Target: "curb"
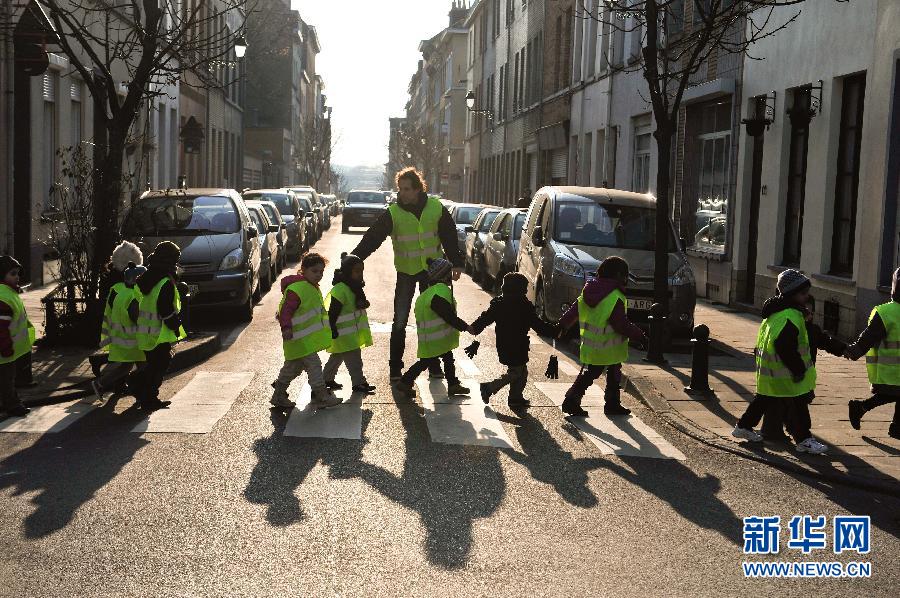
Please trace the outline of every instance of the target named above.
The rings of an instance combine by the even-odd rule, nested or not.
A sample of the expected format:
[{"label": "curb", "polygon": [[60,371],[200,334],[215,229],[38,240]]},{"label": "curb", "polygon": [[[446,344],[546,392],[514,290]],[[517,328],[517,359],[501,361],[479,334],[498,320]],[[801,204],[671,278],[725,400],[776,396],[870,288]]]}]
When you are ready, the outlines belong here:
[{"label": "curb", "polygon": [[[208,359],[220,351],[222,346],[221,333],[201,333],[194,337],[197,340],[188,347],[182,350],[176,349],[168,371],[170,374],[190,368]],[[22,402],[28,407],[35,407],[62,403],[94,395],[88,384],[88,380],[64,386],[63,390],[68,391],[61,394],[52,394],[35,397],[22,397]]]},{"label": "curb", "polygon": [[659,392],[643,376],[636,376],[632,373],[626,373],[625,389],[656,413],[669,425],[685,435],[701,443],[729,454],[784,471],[823,481],[900,498],[900,488],[898,484],[858,478],[853,476],[813,471],[784,458],[774,459],[743,449],[724,440],[718,435],[692,422],[673,409],[666,398]]}]

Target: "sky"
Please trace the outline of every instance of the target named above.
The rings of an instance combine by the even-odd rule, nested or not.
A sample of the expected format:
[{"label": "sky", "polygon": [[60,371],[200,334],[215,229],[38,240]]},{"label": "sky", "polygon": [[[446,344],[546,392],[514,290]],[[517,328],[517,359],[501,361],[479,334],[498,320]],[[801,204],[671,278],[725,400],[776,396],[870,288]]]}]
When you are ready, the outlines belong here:
[{"label": "sky", "polygon": [[409,79],[415,72],[419,58],[418,45],[421,40],[430,38],[447,26],[452,0],[293,0],[292,7],[299,11],[304,21],[316,28],[322,50],[317,59],[316,70],[324,79],[327,104],[333,108],[333,132],[338,136],[331,162],[342,165],[378,165],[386,162],[389,125],[389,117],[404,116]]}]

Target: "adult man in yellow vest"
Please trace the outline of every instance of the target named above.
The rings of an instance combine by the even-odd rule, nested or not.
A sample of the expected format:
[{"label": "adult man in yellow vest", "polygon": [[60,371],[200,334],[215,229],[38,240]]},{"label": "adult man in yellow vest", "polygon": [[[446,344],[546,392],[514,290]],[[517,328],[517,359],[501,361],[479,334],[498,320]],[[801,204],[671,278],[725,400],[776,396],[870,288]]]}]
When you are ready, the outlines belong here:
[{"label": "adult man in yellow vest", "polygon": [[[427,286],[427,260],[445,257],[453,264],[452,280],[458,280],[463,270],[463,259],[458,246],[455,225],[449,213],[436,198],[429,198],[426,192],[427,188],[421,174],[413,168],[407,168],[397,173],[398,202],[392,205],[367,231],[356,248],[351,253],[364,260],[376,250],[389,235],[392,240],[397,278],[394,299],[394,312],[390,346],[390,378],[396,382],[402,374],[407,325],[417,284],[421,293]],[[434,375],[439,375],[441,370],[433,367],[430,371]]]},{"label": "adult man in yellow vest", "polygon": [[24,305],[20,297],[19,280],[22,265],[10,255],[1,255],[0,260],[0,408],[9,415],[22,417],[31,411],[20,402],[16,390],[17,361],[30,355],[35,338],[35,331],[27,316]]},{"label": "adult man in yellow vest", "polygon": [[849,419],[853,428],[859,430],[861,426],[861,419],[866,412],[874,408],[891,403],[895,404],[893,420],[889,427],[889,436],[900,440],[900,359],[900,268],[893,273],[891,301],[875,307],[871,313],[867,327],[860,335],[856,342],[848,347],[845,356],[855,361],[865,354],[869,380],[872,386],[872,397],[864,401],[854,400],[849,401]]}]

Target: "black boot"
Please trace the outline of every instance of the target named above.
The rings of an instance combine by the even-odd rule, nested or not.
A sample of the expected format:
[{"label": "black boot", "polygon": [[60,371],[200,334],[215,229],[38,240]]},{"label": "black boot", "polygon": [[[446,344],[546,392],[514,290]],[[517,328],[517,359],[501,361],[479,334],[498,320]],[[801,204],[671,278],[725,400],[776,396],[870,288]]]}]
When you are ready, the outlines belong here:
[{"label": "black boot", "polygon": [[325,385],[327,389],[334,390],[339,390],[343,388],[343,385],[333,380],[329,381],[326,381]]},{"label": "black boot", "polygon": [[490,385],[487,383],[480,383],[480,393],[484,404],[489,404],[490,398],[493,393],[490,389]]},{"label": "black boot", "polygon": [[567,394],[561,408],[566,415],[584,417],[590,414],[580,406],[581,398],[575,398],[571,395]]},{"label": "black boot", "polygon": [[850,400],[848,404],[849,420],[853,429],[860,430],[861,424],[861,420],[866,411],[863,401],[855,400]]},{"label": "black boot", "polygon": [[623,406],[619,403],[605,403],[604,408],[604,414],[608,416],[628,415],[632,412]]},{"label": "black boot", "polygon": [[389,361],[389,376],[391,381],[394,382],[398,381],[401,377],[403,373],[403,361],[395,361],[391,360],[393,361]]},{"label": "black boot", "polygon": [[892,438],[900,440],[900,423],[892,423],[889,427],[888,435]]}]

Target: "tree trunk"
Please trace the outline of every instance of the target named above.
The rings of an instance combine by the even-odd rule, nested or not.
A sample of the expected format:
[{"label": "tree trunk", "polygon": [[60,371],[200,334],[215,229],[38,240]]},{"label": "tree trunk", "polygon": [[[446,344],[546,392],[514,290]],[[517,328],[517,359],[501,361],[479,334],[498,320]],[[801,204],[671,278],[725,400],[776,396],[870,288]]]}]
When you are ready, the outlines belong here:
[{"label": "tree trunk", "polygon": [[125,134],[111,126],[106,132],[106,147],[97,151],[99,160],[95,160],[94,181],[94,210],[95,238],[92,261],[92,270],[95,280],[99,280],[102,267],[109,257],[118,239],[118,219],[120,208],[122,189],[123,165],[125,150]]},{"label": "tree trunk", "polygon": [[669,302],[668,273],[670,233],[669,215],[671,211],[670,192],[671,186],[670,175],[671,149],[673,130],[672,122],[667,118],[660,119],[657,114],[657,127],[654,133],[657,142],[658,156],[658,165],[656,185],[657,204],[656,209],[656,227],[654,281],[654,301],[662,306],[662,311],[667,317],[669,313]]}]

